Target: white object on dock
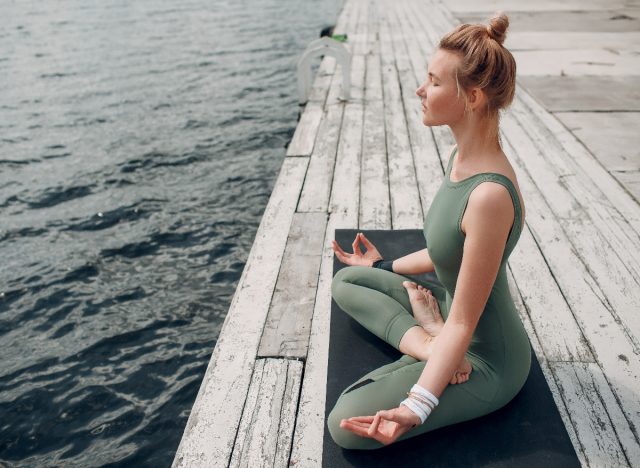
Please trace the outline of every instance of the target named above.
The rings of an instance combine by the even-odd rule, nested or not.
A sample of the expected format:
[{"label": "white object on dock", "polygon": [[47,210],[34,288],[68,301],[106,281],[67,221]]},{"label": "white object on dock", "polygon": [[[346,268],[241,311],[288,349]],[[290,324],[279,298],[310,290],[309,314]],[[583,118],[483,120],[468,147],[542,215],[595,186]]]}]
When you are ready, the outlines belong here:
[{"label": "white object on dock", "polygon": [[314,41],[309,44],[298,62],[297,69],[299,100],[299,104],[306,104],[312,83],[311,72],[311,61],[316,57],[322,55],[329,55],[335,58],[337,65],[342,66],[342,76],[343,80],[342,87],[341,100],[348,100],[350,97],[350,88],[351,54],[344,45],[337,41],[328,37],[324,37]]}]

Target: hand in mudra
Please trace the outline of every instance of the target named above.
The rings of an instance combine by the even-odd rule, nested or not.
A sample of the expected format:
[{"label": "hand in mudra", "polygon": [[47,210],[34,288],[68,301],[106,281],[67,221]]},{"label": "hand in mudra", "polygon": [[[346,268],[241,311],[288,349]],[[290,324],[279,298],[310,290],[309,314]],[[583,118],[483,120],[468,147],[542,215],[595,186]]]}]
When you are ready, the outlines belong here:
[{"label": "hand in mudra", "polygon": [[[362,233],[358,233],[352,245],[354,253],[348,253],[343,250],[335,240],[332,240],[332,247],[337,258],[343,263],[349,265],[372,266],[374,262],[383,258],[375,247]],[[367,251],[363,254],[360,248],[359,242],[362,242]]]},{"label": "hand in mudra", "polygon": [[385,445],[390,444],[398,439],[402,435],[421,422],[419,417],[403,404],[396,408],[388,410],[378,411],[375,416],[360,416],[344,419],[340,422],[340,427],[350,431],[360,436],[374,439]]}]

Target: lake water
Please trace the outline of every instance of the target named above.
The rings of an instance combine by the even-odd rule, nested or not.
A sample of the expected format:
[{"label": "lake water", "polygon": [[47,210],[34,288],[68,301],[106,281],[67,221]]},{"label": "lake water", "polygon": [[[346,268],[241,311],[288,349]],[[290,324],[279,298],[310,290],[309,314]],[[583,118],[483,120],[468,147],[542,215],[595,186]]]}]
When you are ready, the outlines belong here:
[{"label": "lake water", "polygon": [[306,45],[339,16],[343,0],[188,0],[180,2],[157,0],[23,2],[0,0],[4,20],[0,32],[0,377],[0,466],[170,466],[211,354],[297,121],[296,63]]}]

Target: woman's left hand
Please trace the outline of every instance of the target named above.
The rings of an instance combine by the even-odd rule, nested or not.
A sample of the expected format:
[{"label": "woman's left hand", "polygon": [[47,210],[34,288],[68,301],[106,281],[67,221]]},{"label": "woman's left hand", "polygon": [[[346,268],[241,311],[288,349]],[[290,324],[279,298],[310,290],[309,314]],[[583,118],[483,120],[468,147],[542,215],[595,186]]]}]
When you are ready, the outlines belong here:
[{"label": "woman's left hand", "polygon": [[361,416],[344,419],[340,422],[340,427],[363,437],[372,438],[380,442],[385,445],[391,444],[401,436],[415,426],[421,423],[420,418],[407,407],[401,404],[398,408],[387,410],[378,411],[375,416]]}]

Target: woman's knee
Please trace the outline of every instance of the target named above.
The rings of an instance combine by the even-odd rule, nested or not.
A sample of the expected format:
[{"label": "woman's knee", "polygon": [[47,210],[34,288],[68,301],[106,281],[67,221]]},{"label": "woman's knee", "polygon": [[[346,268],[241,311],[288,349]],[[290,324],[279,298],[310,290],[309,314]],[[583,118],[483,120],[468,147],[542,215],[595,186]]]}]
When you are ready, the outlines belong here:
[{"label": "woman's knee", "polygon": [[379,448],[384,446],[375,440],[359,436],[348,430],[340,427],[340,423],[342,419],[346,419],[357,415],[350,414],[341,404],[340,399],[336,405],[330,413],[327,420],[327,426],[330,434],[335,443],[339,446],[346,449],[357,449],[362,450]]},{"label": "woman's knee", "polygon": [[363,268],[367,267],[353,266],[346,266],[337,272],[334,276],[331,287],[332,295],[334,297],[339,296],[342,291],[346,283],[352,283],[355,279],[363,274]]}]

